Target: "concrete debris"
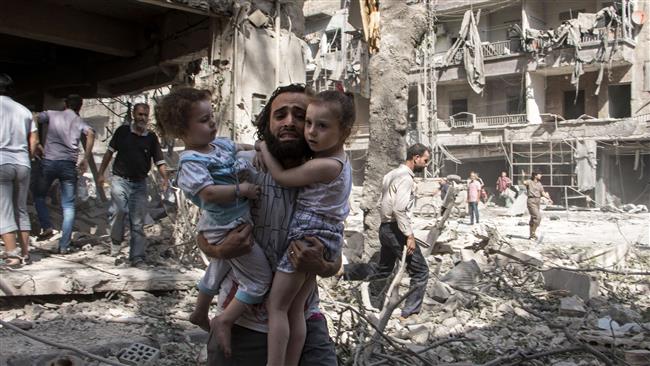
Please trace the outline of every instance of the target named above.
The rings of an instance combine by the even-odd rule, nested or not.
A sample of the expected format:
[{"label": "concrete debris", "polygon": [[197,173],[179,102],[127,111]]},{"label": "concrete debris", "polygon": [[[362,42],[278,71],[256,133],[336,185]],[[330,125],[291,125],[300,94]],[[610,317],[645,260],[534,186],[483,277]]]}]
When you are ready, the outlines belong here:
[{"label": "concrete debris", "polygon": [[481,270],[476,261],[474,260],[459,262],[455,267],[441,278],[441,281],[453,286],[469,289],[475,286],[481,275]]},{"label": "concrete debris", "polygon": [[624,353],[625,361],[631,366],[641,366],[650,365],[650,350],[625,350]]},{"label": "concrete debris", "polygon": [[451,295],[453,291],[448,285],[440,281],[436,280],[431,280],[429,285],[427,289],[427,295],[432,299],[440,303],[445,303]]},{"label": "concrete debris", "polygon": [[121,362],[128,365],[139,366],[151,366],[155,365],[158,358],[160,354],[160,350],[157,349],[144,344],[135,343],[124,349],[117,356],[120,361]]},{"label": "concrete debris", "polygon": [[574,296],[562,298],[560,301],[559,314],[565,316],[576,317],[580,317],[584,316],[586,312],[583,301],[579,297],[574,295]]},{"label": "concrete debris", "polygon": [[597,280],[587,275],[560,269],[552,269],[542,272],[546,288],[552,290],[565,290],[573,295],[577,295],[586,301],[593,297],[598,295],[599,287]]}]

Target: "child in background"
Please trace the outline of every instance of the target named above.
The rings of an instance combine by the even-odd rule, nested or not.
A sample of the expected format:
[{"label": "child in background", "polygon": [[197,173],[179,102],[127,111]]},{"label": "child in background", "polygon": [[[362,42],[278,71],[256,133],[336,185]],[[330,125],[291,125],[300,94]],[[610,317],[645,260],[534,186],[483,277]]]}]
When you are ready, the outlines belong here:
[{"label": "child in background", "polygon": [[[345,140],[350,134],[355,118],[355,108],[352,96],[338,91],[325,91],[318,94],[307,108],[304,132],[304,137],[313,153],[313,158],[302,165],[295,168],[285,170],[279,162],[274,159],[263,141],[259,145],[265,164],[273,178],[278,184],[288,187],[300,187],[295,211],[289,231],[288,243],[308,237],[316,237],[325,245],[325,259],[333,260],[341,250],[343,239],[343,223],[349,212],[348,201],[352,184],[351,167],[343,148]],[[289,259],[290,252],[285,254],[278,265],[267,306],[269,317],[268,350],[268,365],[273,366],[298,365],[306,334],[306,325],[304,315],[305,301],[315,285],[315,274],[296,272]]]},{"label": "child in background", "polygon": [[[258,198],[260,191],[259,187],[243,180],[251,167],[250,162],[236,157],[237,151],[253,149],[251,145],[236,144],[227,138],[215,138],[218,126],[214,119],[210,91],[187,88],[173,91],[163,99],[156,111],[157,121],[163,136],[183,139],[186,148],[180,155],[177,185],[203,211],[197,227],[209,243],[218,245],[230,231],[244,224],[252,225],[248,201]],[[199,293],[195,310],[190,318],[191,322],[209,331],[208,309],[212,299],[217,293],[222,279],[231,267],[239,284],[235,297],[217,318],[218,327],[217,331],[218,343],[228,358],[231,354],[230,335],[232,325],[248,306],[262,303],[271,281],[270,266],[262,249],[254,244],[250,253],[228,260],[212,259],[211,265],[199,284]]]}]

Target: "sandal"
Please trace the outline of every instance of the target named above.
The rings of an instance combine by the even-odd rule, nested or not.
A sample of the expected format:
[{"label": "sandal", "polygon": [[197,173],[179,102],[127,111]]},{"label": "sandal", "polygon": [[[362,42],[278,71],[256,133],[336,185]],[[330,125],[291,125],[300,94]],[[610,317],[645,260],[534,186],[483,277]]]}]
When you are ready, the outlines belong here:
[{"label": "sandal", "polygon": [[14,256],[7,256],[1,259],[0,260],[0,266],[9,268],[13,269],[17,269],[22,267],[22,261],[20,257]]}]

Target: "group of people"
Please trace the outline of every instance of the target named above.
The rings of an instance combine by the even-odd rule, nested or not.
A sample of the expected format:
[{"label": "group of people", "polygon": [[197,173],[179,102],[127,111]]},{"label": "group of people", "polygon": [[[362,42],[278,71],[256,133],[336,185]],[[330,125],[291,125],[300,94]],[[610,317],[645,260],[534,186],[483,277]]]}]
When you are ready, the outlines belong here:
[{"label": "group of people", "polygon": [[[527,206],[530,216],[529,227],[530,229],[529,238],[533,240],[537,239],[536,231],[541,222],[541,217],[540,206],[542,197],[552,202],[548,193],[545,191],[541,181],[542,173],[536,171],[531,174],[530,179],[524,180],[523,184],[526,188],[527,200]],[[474,225],[474,220],[479,223],[478,203],[482,194],[484,185],[482,181],[475,172],[471,172],[467,184],[467,196],[468,210],[470,217],[470,225]],[[506,207],[509,207],[519,194],[518,188],[514,186],[512,180],[508,177],[507,172],[502,171],[496,182],[496,191]]]},{"label": "group of people", "polygon": [[[66,254],[72,251],[71,241],[75,217],[75,205],[78,177],[86,171],[89,163],[93,158],[95,131],[79,116],[84,100],[78,95],[69,95],[65,100],[64,110],[48,110],[35,114],[8,96],[13,81],[7,74],[0,74],[0,149],[2,156],[0,163],[0,216],[2,238],[5,245],[5,265],[15,267],[30,263],[29,248],[29,236],[31,228],[27,207],[27,200],[30,186],[40,228],[39,239],[47,239],[55,235],[46,200],[52,184],[58,180],[62,213],[61,234],[57,249],[58,254]],[[116,256],[124,237],[124,223],[128,220],[130,231],[130,261],[133,266],[143,266],[145,255],[144,221],[147,199],[146,179],[153,161],[159,167],[163,189],[167,186],[166,164],[156,134],[147,128],[150,108],[147,104],[139,103],[132,108],[133,123],[119,127],[113,135],[101,165],[97,179],[100,187],[104,184],[106,171],[115,151],[118,155],[113,166],[111,224],[112,254]],[[83,159],[78,159],[83,146]]]},{"label": "group of people", "polygon": [[[162,136],[182,139],[186,148],[180,155],[176,185],[203,211],[197,226],[197,245],[212,260],[198,284],[199,293],[189,321],[211,332],[208,343],[208,365],[336,365],[336,353],[328,332],[327,322],[320,310],[315,276],[329,277],[341,272],[344,221],[348,215],[352,178],[351,166],[343,148],[356,118],[353,97],[341,91],[325,91],[315,95],[301,83],[276,88],[256,121],[258,142],[254,145],[242,144],[217,136],[218,124],[214,117],[210,92],[191,88],[176,89],[162,99],[156,109],[156,119]],[[59,251],[64,254],[69,250],[72,227],[77,174],[92,157],[94,132],[79,116],[81,97],[69,96],[64,111],[45,111],[33,120],[31,112],[8,97],[0,96],[1,115],[0,138],[3,160],[0,165],[2,236],[7,252],[15,251],[17,240],[21,243],[22,257],[27,256],[30,226],[25,206],[32,157],[39,162],[43,173],[34,197],[44,236],[51,230],[44,199],[53,180],[60,182],[64,219]],[[141,103],[133,106],[133,123],[119,127],[112,137],[99,169],[98,184],[103,186],[107,169],[115,153],[112,183],[111,254],[116,255],[121,249],[126,214],[131,234],[129,259],[134,267],[144,266],[146,242],[143,227],[147,193],[146,180],[152,163],[159,169],[163,190],[167,189],[168,173],[157,135],[147,127],[151,107]],[[405,318],[420,312],[430,271],[413,233],[411,214],[415,196],[414,175],[428,165],[432,153],[427,146],[418,143],[408,147],[404,163],[385,175],[382,182],[379,236],[381,247],[378,263],[349,264],[343,267],[343,277],[349,280],[387,279],[405,249],[411,289],[400,314]],[[470,175],[468,199],[472,221],[479,222],[477,206],[483,184],[475,173]],[[535,207],[535,198],[545,194],[538,179],[529,185],[530,207]],[[209,320],[208,311],[214,296],[218,298],[217,316]],[[84,160],[77,164],[80,142],[84,145]],[[539,214],[534,221],[531,210],[531,225],[539,225]],[[40,141],[37,124],[41,126]]]},{"label": "group of people", "polygon": [[[60,198],[63,215],[61,238],[58,247],[58,252],[64,254],[69,252],[75,213],[75,203],[78,172],[86,171],[87,163],[92,157],[92,148],[94,141],[94,130],[78,116],[83,100],[77,95],[70,95],[65,101],[65,108],[61,111],[48,110],[38,113],[35,118],[30,110],[15,101],[7,95],[14,81],[6,74],[0,74],[0,114],[2,118],[0,126],[0,150],[2,154],[0,169],[0,217],[2,238],[5,244],[5,264],[14,267],[30,263],[29,246],[29,235],[31,228],[27,207],[27,201],[30,185],[32,189],[33,199],[41,230],[40,238],[52,237],[53,233],[52,224],[46,202],[46,197],[53,182],[58,179],[60,188]],[[78,162],[78,157],[82,140],[84,147],[84,158]],[[15,245],[20,242],[20,251]]]}]

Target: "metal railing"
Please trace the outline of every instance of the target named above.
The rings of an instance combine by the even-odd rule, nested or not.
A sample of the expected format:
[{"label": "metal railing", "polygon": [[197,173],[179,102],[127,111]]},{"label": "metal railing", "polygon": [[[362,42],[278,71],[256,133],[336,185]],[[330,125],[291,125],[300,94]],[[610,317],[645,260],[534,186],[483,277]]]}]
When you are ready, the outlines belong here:
[{"label": "metal railing", "polygon": [[499,41],[490,43],[486,43],[481,45],[483,55],[485,58],[505,56],[511,54],[511,40],[507,40],[503,41]]},{"label": "metal railing", "polygon": [[[509,55],[517,52],[518,46],[512,46],[521,43],[519,39],[511,39],[507,40],[492,42],[486,42],[481,44],[481,48],[483,55],[483,57],[487,59],[500,57]],[[455,64],[463,62],[463,49],[461,46],[452,57],[451,64]]]},{"label": "metal railing", "polygon": [[476,119],[476,115],[472,113],[466,112],[461,112],[450,116],[449,120],[449,124],[451,128],[472,128],[475,124]]},{"label": "metal railing", "polygon": [[518,125],[527,123],[527,114],[511,114],[507,115],[485,116],[476,118],[476,127],[504,127],[510,125]]}]

